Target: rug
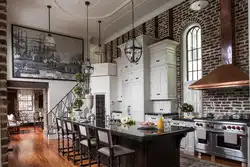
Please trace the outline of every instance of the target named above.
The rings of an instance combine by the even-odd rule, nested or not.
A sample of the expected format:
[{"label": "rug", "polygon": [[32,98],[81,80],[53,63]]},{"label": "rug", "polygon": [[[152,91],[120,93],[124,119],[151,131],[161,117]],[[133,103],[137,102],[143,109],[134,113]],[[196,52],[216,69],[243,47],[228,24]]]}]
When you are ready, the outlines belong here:
[{"label": "rug", "polygon": [[228,166],[227,166],[216,163],[203,160],[201,160],[197,158],[185,155],[181,155],[180,166],[183,167],[230,167]]}]

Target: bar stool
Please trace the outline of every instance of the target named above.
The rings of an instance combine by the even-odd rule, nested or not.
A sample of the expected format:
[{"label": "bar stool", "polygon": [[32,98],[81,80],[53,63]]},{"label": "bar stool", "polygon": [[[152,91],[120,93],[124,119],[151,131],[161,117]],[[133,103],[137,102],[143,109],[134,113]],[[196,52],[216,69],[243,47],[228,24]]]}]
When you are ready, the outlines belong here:
[{"label": "bar stool", "polygon": [[[91,137],[90,133],[89,126],[83,124],[79,124],[78,126],[79,131],[80,151],[80,157],[81,165],[82,167],[87,166],[91,167],[91,165],[96,164],[98,163],[96,162],[92,162],[93,158],[92,153],[92,149],[96,148],[97,144],[96,142],[96,138]],[[87,157],[82,158],[83,153],[82,151],[84,147],[87,147],[88,151]],[[86,160],[84,159],[88,159],[88,164],[82,164],[82,160]]]},{"label": "bar stool", "polygon": [[[66,134],[65,132],[66,128],[63,128],[62,124],[62,120],[58,118],[56,118],[57,129],[58,139],[58,153],[62,153],[63,157],[65,153],[66,153],[68,152],[64,151],[66,149],[68,149],[64,147],[64,142],[65,134]],[[61,143],[60,139],[62,139],[62,146],[61,148]]]},{"label": "bar stool", "polygon": [[[98,128],[97,129],[97,139],[98,157],[98,167],[100,167],[100,153],[109,157],[109,167],[113,167],[115,166],[114,161],[115,163],[114,159],[116,159],[120,160],[120,157],[123,156],[131,155],[132,157],[132,166],[134,167],[135,161],[135,151],[131,149],[118,145],[113,145],[112,137],[111,135],[111,131],[106,129]],[[100,144],[108,145],[105,147],[100,148]],[[120,161],[118,163],[119,167],[120,165]]]},{"label": "bar stool", "polygon": [[[76,145],[79,140],[78,133],[76,132],[72,122],[67,120],[65,120],[66,129],[67,139],[67,148],[68,148],[67,152],[67,156],[68,160],[73,160],[73,162],[75,165],[78,160],[79,162],[79,158],[77,161],[76,156],[79,155],[79,151],[76,146]],[[72,144],[72,147],[70,147],[69,141],[71,140]],[[73,159],[71,158],[70,153],[73,152]],[[72,148],[72,151],[70,151],[70,148]],[[75,153],[77,152],[78,154]]]}]

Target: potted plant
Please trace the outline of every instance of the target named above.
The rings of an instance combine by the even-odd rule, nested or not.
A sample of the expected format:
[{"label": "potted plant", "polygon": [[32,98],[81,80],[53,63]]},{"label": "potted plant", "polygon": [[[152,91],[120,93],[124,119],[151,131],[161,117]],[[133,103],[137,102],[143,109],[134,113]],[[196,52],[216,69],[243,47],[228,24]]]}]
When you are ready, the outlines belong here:
[{"label": "potted plant", "polygon": [[184,118],[192,118],[193,117],[193,113],[194,109],[193,106],[187,103],[183,103],[181,107],[181,111],[184,113]]},{"label": "potted plant", "polygon": [[83,86],[82,88],[83,77],[81,73],[77,73],[76,75],[75,73],[75,77],[78,83],[76,87],[73,90],[73,91],[76,96],[76,98],[73,104],[73,109],[74,109],[73,111],[75,114],[76,119],[80,119],[80,117],[81,107],[83,106],[83,102],[82,98],[84,95]]}]

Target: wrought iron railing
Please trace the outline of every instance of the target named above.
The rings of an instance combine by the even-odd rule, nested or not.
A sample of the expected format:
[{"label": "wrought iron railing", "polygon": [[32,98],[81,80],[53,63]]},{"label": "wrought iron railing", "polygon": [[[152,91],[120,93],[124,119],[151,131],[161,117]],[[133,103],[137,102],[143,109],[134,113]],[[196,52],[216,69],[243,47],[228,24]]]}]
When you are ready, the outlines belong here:
[{"label": "wrought iron railing", "polygon": [[68,117],[74,102],[76,98],[76,96],[73,91],[75,87],[79,85],[79,83],[75,85],[62,99],[48,112],[46,120],[47,124],[47,134],[55,134],[56,132],[56,118],[61,118]]}]

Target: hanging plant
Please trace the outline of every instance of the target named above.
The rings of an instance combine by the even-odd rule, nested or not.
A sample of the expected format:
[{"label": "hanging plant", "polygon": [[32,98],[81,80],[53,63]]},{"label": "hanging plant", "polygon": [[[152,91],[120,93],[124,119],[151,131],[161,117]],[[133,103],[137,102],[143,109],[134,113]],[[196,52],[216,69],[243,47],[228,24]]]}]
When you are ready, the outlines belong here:
[{"label": "hanging plant", "polygon": [[80,83],[80,82],[84,82],[83,74],[81,73],[76,73],[75,75],[76,81]]},{"label": "hanging plant", "polygon": [[74,93],[79,97],[82,97],[83,89],[81,86],[77,86],[73,89]]},{"label": "hanging plant", "polygon": [[181,107],[181,111],[184,112],[193,112],[194,110],[193,106],[187,103],[183,103]]},{"label": "hanging plant", "polygon": [[76,98],[74,102],[74,108],[80,109],[83,105],[83,102],[81,98]]}]

